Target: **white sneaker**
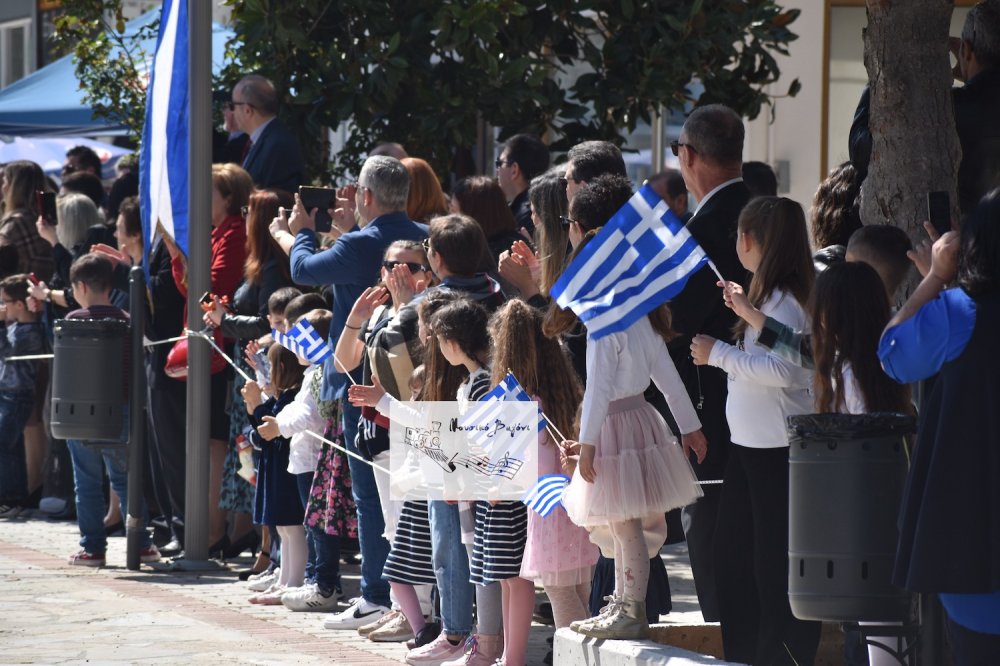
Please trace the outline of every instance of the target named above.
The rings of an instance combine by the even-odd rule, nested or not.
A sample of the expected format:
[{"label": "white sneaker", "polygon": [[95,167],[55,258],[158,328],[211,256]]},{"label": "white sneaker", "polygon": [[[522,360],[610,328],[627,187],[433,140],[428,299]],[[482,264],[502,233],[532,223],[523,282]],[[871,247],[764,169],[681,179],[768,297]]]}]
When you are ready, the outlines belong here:
[{"label": "white sneaker", "polygon": [[259,592],[265,591],[278,581],[280,576],[280,568],[275,568],[270,574],[258,574],[256,578],[252,576],[248,581],[248,588],[250,591]]},{"label": "white sneaker", "polygon": [[353,630],[377,620],[391,610],[387,607],[368,602],[360,597],[347,609],[333,616],[324,622],[323,628],[337,630],[349,629]]},{"label": "white sneaker", "polygon": [[282,596],[281,601],[284,606],[293,611],[304,612],[328,612],[334,610],[338,605],[336,594],[332,593],[328,598],[322,595],[315,584],[311,584],[290,590]]}]

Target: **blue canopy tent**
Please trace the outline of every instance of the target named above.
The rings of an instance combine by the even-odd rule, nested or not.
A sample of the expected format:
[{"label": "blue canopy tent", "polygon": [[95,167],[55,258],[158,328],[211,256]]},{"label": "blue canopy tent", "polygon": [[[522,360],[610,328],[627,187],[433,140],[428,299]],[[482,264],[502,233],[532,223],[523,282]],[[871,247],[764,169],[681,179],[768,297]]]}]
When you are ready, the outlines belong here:
[{"label": "blue canopy tent", "polygon": [[[92,108],[83,102],[84,91],[80,89],[71,56],[66,56],[0,91],[0,135],[19,136],[68,136],[125,134],[125,128],[121,125],[103,118],[94,118]],[[218,24],[213,24],[212,45],[213,75],[217,75],[223,66],[226,42],[235,35],[232,31]],[[159,17],[160,9],[156,8],[126,24],[126,35],[131,35]],[[150,38],[141,42],[147,58],[152,58],[156,44],[155,31]]]}]

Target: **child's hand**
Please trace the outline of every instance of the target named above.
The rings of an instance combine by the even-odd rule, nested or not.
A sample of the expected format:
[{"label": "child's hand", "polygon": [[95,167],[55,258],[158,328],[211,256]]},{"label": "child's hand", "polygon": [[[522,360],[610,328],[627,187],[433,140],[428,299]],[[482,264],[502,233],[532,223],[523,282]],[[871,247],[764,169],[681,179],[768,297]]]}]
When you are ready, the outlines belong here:
[{"label": "child's hand", "polygon": [[594,467],[594,461],[596,450],[596,446],[589,444],[581,444],[578,466],[579,471],[582,478],[589,483],[593,483],[596,478],[596,471]]},{"label": "child's hand", "polygon": [[258,341],[252,339],[247,342],[244,353],[246,363],[254,370],[257,371],[257,361],[255,357],[256,353],[260,350],[260,345]]},{"label": "child's hand", "polygon": [[579,442],[572,440],[565,440],[560,443],[560,447],[566,455],[578,455],[581,449],[581,445]]},{"label": "child's hand", "polygon": [[714,337],[702,334],[694,336],[690,347],[692,359],[696,365],[706,365],[708,364],[711,351],[716,341]]},{"label": "child's hand", "polygon": [[580,456],[568,453],[566,449],[562,449],[560,453],[560,464],[563,471],[566,475],[572,477],[575,470],[578,464],[579,458]]},{"label": "child's hand", "polygon": [[932,247],[932,253],[930,273],[936,277],[944,284],[948,284],[954,280],[957,273],[958,252],[961,244],[959,231],[949,231],[936,240]]},{"label": "child's hand", "polygon": [[373,385],[369,386],[359,385],[353,385],[348,388],[348,396],[351,404],[357,407],[375,407],[379,401],[386,392],[380,383],[377,377],[372,376]]},{"label": "child's hand", "polygon": [[262,416],[263,423],[257,427],[257,432],[265,441],[270,441],[280,436],[280,429],[274,416]]},{"label": "child's hand", "polygon": [[385,280],[386,287],[391,295],[394,306],[398,308],[410,302],[416,294],[423,290],[423,281],[418,282],[405,264],[397,264],[387,276]]},{"label": "child's hand", "polygon": [[244,399],[248,413],[252,413],[262,402],[261,394],[262,395],[261,389],[256,382],[246,382],[241,392]]},{"label": "child's hand", "polygon": [[212,328],[216,328],[220,326],[225,312],[225,308],[221,300],[212,293],[212,310],[207,310],[203,317],[203,321],[205,325]]},{"label": "child's hand", "polygon": [[685,434],[681,438],[683,451],[686,457],[689,457],[691,452],[695,453],[696,459],[699,464],[703,462],[707,453],[707,440],[701,429],[691,433]]},{"label": "child's hand", "polygon": [[747,297],[743,288],[739,283],[729,281],[725,282],[717,282],[717,285],[723,288],[723,297],[725,305],[734,311],[738,316],[746,321],[752,327],[758,330],[762,329],[766,318],[760,310],[753,306]]},{"label": "child's hand", "polygon": [[356,301],[351,310],[345,323],[348,327],[358,328],[371,317],[377,307],[387,302],[389,295],[389,291],[384,287],[368,287]]}]

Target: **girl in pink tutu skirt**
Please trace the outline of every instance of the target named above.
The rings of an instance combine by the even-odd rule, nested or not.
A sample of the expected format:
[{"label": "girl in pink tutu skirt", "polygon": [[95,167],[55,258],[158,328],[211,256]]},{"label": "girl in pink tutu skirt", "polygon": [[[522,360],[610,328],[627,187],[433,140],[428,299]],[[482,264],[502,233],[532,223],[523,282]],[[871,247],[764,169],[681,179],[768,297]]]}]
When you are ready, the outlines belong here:
[{"label": "girl in pink tutu skirt", "polygon": [[[596,339],[588,333],[586,359],[588,379],[583,400],[579,441],[565,441],[564,448],[579,452],[579,462],[562,501],[572,522],[585,527],[608,526],[615,544],[615,591],[610,603],[594,618],[569,625],[575,630],[590,637],[610,639],[638,639],[649,635],[644,602],[649,575],[649,559],[641,523],[644,517],[693,503],[702,493],[686,455],[691,450],[702,460],[708,447],[698,417],[664,343],[671,335],[669,310],[663,305],[625,329]],[[683,451],[658,412],[642,398],[651,378],[663,394],[682,434]],[[568,311],[552,312],[544,330],[551,336],[572,325],[576,316]],[[576,250],[577,254],[590,238],[585,238]]]}]

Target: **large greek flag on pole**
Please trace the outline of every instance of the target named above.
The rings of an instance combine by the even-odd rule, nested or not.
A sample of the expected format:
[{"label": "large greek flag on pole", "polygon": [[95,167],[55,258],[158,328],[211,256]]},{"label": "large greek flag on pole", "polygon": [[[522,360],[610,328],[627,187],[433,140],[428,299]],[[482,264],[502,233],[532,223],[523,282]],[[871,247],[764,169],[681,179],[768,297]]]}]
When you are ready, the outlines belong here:
[{"label": "large greek flag on pole", "polygon": [[181,251],[187,254],[188,234],[188,45],[188,0],[164,0],[162,7],[157,44],[151,67],[147,94],[146,113],[140,158],[140,199],[143,234],[147,257],[157,223],[175,240]]},{"label": "large greek flag on pole", "polygon": [[643,316],[682,291],[689,276],[711,261],[679,219],[649,185],[644,185],[604,226],[571,263],[549,292],[560,307],[569,308],[584,322],[591,337],[598,338],[626,329]]}]

